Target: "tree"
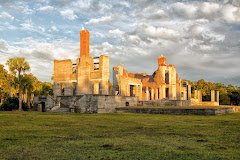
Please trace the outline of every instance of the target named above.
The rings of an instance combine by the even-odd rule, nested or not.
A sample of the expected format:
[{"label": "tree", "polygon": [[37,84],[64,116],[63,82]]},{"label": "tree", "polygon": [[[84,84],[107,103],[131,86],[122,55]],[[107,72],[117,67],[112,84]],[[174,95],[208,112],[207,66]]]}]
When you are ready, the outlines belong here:
[{"label": "tree", "polygon": [[18,77],[17,81],[15,78],[15,82],[19,83],[18,84],[19,94],[19,111],[22,111],[22,103],[23,87],[23,80],[24,80],[22,75],[22,71],[23,72],[30,70],[30,66],[29,66],[28,62],[26,62],[24,58],[12,58],[8,60],[6,64],[9,68],[10,71],[14,74],[18,73]]},{"label": "tree", "polygon": [[52,83],[48,82],[43,82],[45,83],[42,83],[41,95],[53,95],[53,87]]},{"label": "tree", "polygon": [[4,100],[9,96],[11,97],[13,93],[15,93],[14,89],[13,91],[12,88],[13,90],[12,84],[12,80],[13,78],[4,67],[1,63],[0,66],[0,99],[3,100]]},{"label": "tree", "polygon": [[233,105],[235,105],[239,106],[240,102],[240,89],[236,89],[236,90],[229,93],[230,100]]},{"label": "tree", "polygon": [[30,108],[31,93],[32,95],[34,88],[34,82],[38,81],[36,80],[38,79],[31,74],[26,74],[25,73],[23,82],[24,86],[24,93],[28,94],[27,95],[27,103]]},{"label": "tree", "polygon": [[[5,101],[4,99],[2,106],[1,104],[1,108],[0,110],[6,111],[10,111],[17,110],[19,107],[18,101],[19,103],[19,101],[17,97],[7,97]],[[23,110],[26,111],[28,110],[27,104],[26,103],[22,103],[23,107]]]},{"label": "tree", "polygon": [[8,86],[9,88],[8,84],[9,86],[8,79],[8,73],[4,68],[4,66],[0,64],[0,93],[1,103],[2,101],[2,100],[6,98],[8,93]]},{"label": "tree", "polygon": [[53,84],[50,82],[44,82],[36,81],[34,84],[34,89],[35,87],[34,94],[35,95],[53,95]]}]

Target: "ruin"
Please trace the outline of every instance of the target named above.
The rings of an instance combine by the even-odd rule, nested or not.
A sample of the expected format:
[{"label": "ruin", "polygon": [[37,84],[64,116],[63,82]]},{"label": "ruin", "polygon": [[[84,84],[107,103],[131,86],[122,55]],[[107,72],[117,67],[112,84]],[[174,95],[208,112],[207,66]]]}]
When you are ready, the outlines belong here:
[{"label": "ruin", "polygon": [[157,70],[151,75],[147,75],[147,73],[129,73],[124,68],[123,62],[117,67],[113,67],[113,86],[109,80],[109,63],[110,59],[108,56],[102,55],[98,57],[91,57],[89,53],[90,43],[90,33],[83,28],[80,32],[80,57],[76,59],[76,63],[72,63],[72,60],[54,60],[54,71],[53,82],[54,80],[53,91],[54,97],[48,96],[43,96],[35,97],[34,102],[38,107],[38,111],[57,112],[95,113],[111,113],[116,111],[116,108],[130,106],[191,106],[191,104],[198,105],[219,105],[219,92],[212,91],[212,98],[211,102],[202,102],[201,93],[200,91],[195,91],[194,98],[191,99],[191,86],[188,81],[179,79],[174,65],[170,64],[166,65],[166,57],[161,55],[156,66]]},{"label": "ruin", "polygon": [[88,94],[94,94],[109,95],[109,74],[110,76],[109,69],[109,56],[102,55],[99,57],[93,57],[89,56],[90,36],[89,32],[83,28],[80,32],[80,58],[77,58],[76,63],[73,64],[70,59],[66,60],[54,60],[54,74],[53,78],[54,84],[53,88],[54,92],[54,96],[55,100],[58,96],[68,96]]},{"label": "ruin", "polygon": [[124,69],[123,62],[117,67],[113,67],[113,94],[118,95],[130,96],[134,96],[138,97],[140,101],[158,100],[162,100],[166,99],[171,100],[191,100],[191,86],[187,81],[181,80],[176,72],[176,67],[171,64],[166,65],[166,57],[160,56],[158,59],[158,69],[151,75],[147,75],[147,73],[129,73]]}]

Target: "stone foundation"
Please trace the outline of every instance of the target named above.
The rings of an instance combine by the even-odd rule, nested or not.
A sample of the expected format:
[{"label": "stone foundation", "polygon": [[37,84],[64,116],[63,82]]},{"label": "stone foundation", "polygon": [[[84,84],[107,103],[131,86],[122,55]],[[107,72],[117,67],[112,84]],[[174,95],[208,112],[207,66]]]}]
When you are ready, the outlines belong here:
[{"label": "stone foundation", "polygon": [[191,106],[191,101],[189,100],[166,100],[164,101],[138,101],[137,107],[138,106]]},{"label": "stone foundation", "polygon": [[218,115],[230,113],[238,112],[240,111],[240,107],[220,107],[218,108],[116,108],[116,111],[119,113],[140,113],[157,114],[168,114],[185,115]]},{"label": "stone foundation", "polygon": [[104,95],[84,94],[86,95],[72,96],[58,96],[57,98],[57,102],[59,102],[61,106],[59,107],[62,108],[68,108],[74,112],[79,113],[113,113],[115,112],[115,108],[120,107],[132,106],[136,106],[137,104],[138,98],[134,97],[126,96],[120,96]]}]

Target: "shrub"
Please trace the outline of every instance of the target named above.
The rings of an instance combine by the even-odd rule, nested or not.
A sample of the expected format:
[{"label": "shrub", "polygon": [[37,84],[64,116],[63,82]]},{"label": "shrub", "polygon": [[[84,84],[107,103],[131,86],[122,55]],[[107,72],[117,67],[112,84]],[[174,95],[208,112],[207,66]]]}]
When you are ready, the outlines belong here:
[{"label": "shrub", "polygon": [[[19,101],[17,97],[9,97],[5,100],[4,100],[0,108],[1,108],[1,110],[7,111],[18,110],[19,106]],[[28,107],[26,103],[22,103],[22,107],[24,111],[27,111],[28,109]]]}]

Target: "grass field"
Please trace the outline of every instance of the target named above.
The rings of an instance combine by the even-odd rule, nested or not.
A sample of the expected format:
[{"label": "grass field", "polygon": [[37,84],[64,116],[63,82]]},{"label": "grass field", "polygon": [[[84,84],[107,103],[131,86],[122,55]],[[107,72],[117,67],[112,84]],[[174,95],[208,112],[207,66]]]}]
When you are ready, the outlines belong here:
[{"label": "grass field", "polygon": [[139,114],[59,114],[31,112],[0,112],[0,159],[215,159],[240,159],[240,113],[229,114],[216,116],[176,115],[161,115]]}]

